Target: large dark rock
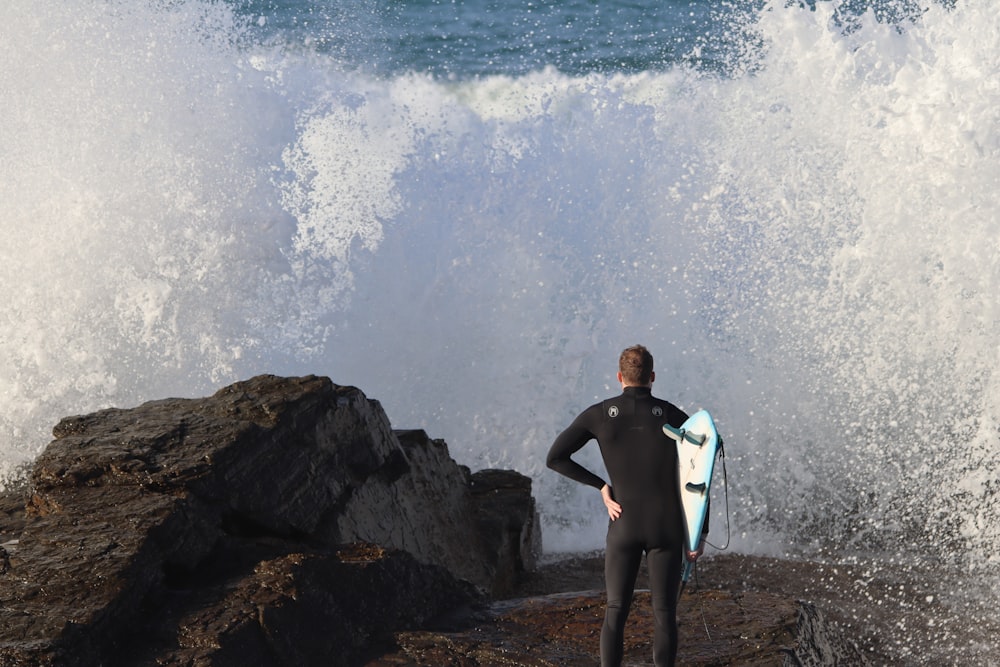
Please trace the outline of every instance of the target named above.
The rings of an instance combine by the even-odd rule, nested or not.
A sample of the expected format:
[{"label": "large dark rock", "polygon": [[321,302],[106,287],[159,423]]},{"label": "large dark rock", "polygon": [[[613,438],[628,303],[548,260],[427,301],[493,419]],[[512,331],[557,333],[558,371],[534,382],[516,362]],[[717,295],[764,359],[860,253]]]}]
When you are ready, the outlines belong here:
[{"label": "large dark rock", "polygon": [[[143,628],[160,628],[177,646],[216,656],[208,664],[227,664],[232,645],[265,646],[274,660],[257,664],[286,664],[286,645],[299,642],[308,625],[290,620],[314,606],[327,607],[327,617],[379,593],[397,601],[409,620],[429,617],[498,589],[499,583],[526,564],[507,562],[521,553],[489,551],[472,495],[470,472],[450,459],[445,443],[410,430],[399,439],[379,405],[354,388],[340,387],[319,376],[290,379],[263,376],[222,389],[211,398],[157,400],[129,410],[114,409],[62,420],[53,431],[56,438],[35,462],[24,527],[15,546],[1,560],[6,571],[0,579],[0,662],[7,664],[128,664],[121,647],[142,645]],[[357,565],[341,567],[343,544],[374,543],[390,550],[372,561],[384,567],[356,577]],[[505,518],[505,530],[537,535],[537,521],[528,488],[521,518]],[[325,664],[350,664],[348,645],[327,635],[318,640],[320,653],[341,646]],[[366,612],[381,619],[357,621],[391,630],[393,612],[370,605]],[[340,622],[362,644],[366,633]],[[373,584],[383,579],[393,595]],[[516,534],[503,543],[527,540]]]}]

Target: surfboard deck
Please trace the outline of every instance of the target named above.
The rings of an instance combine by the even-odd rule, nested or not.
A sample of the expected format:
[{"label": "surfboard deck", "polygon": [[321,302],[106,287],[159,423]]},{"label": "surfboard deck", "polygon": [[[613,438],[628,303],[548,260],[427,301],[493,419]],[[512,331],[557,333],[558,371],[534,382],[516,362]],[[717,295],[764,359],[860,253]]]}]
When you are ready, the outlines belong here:
[{"label": "surfboard deck", "polygon": [[709,503],[709,494],[716,456],[720,445],[720,439],[713,419],[708,411],[700,410],[688,418],[679,429],[665,424],[663,428],[664,433],[676,441],[677,450],[681,500],[683,510],[686,541],[688,551],[697,551],[700,542]]}]

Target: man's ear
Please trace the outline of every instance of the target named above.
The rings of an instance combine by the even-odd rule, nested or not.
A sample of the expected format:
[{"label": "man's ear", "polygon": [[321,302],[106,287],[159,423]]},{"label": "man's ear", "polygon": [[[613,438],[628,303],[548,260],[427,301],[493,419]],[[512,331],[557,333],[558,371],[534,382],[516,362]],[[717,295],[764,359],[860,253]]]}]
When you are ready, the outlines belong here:
[{"label": "man's ear", "polygon": [[655,380],[655,371],[651,371],[650,378],[650,384],[652,384]]},{"label": "man's ear", "polygon": [[623,376],[621,372],[619,370],[616,375],[617,380],[619,384],[623,384]]}]

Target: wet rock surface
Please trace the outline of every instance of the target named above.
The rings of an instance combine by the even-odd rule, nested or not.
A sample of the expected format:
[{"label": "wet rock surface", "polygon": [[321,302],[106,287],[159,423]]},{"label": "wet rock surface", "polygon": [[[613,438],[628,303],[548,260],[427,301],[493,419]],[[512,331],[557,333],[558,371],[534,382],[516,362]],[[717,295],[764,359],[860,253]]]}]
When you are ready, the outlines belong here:
[{"label": "wet rock surface", "polygon": [[[525,596],[494,602],[464,627],[443,631],[403,632],[395,634],[395,644],[365,664],[369,667],[444,665],[471,667],[490,665],[526,665],[542,667],[599,665],[599,638],[604,609],[602,558],[599,554],[547,563],[523,577],[517,593]],[[708,666],[881,665],[870,650],[851,641],[813,605],[781,592],[771,593],[742,586],[744,570],[740,560],[713,559],[721,567],[716,576],[731,577],[729,589],[703,587],[685,592],[679,605],[680,633],[678,665]],[[625,665],[651,665],[653,621],[649,591],[640,588],[633,601],[625,641]],[[640,576],[639,587],[647,583]]]},{"label": "wet rock surface", "polygon": [[[244,543],[232,557],[242,561],[248,570],[235,576],[212,576],[211,568],[175,575],[155,601],[157,609],[133,629],[109,663],[121,665],[356,665],[364,661],[372,646],[388,641],[393,628],[428,626],[433,619],[480,600],[471,586],[459,581],[439,567],[418,563],[408,553],[367,544],[348,545],[335,551],[301,551],[289,553],[279,545],[258,544],[249,550]],[[232,572],[232,562],[217,566],[216,572]]]},{"label": "wet rock surface", "polygon": [[[950,570],[873,558],[850,563],[718,553],[704,557],[679,606],[680,632],[679,665],[868,665],[886,667],[995,665],[1000,623],[988,591],[958,586]],[[548,562],[524,576],[517,595],[542,595],[554,591],[601,589],[603,560],[599,553]],[[649,650],[631,652],[635,664],[649,664]],[[651,637],[642,627],[630,626],[632,632]],[[637,586],[647,586],[642,568]],[[637,601],[633,613],[646,613]],[[794,619],[786,610],[796,608]]]},{"label": "wet rock surface", "polygon": [[[397,635],[398,649],[365,663],[371,667],[395,665],[536,665],[540,666],[599,665],[599,637],[604,608],[604,595],[597,591],[584,591],[498,602],[491,605],[489,617],[468,630],[447,633],[423,632],[405,632]],[[804,610],[794,601],[760,593],[748,593],[735,596],[717,590],[698,594],[684,601],[680,612],[690,615],[698,606],[699,621],[682,627],[683,636],[677,663],[684,665],[747,665],[834,664],[808,661],[811,648],[800,641],[797,628]],[[651,665],[653,621],[648,591],[639,591],[635,598],[625,645],[625,665]]]}]

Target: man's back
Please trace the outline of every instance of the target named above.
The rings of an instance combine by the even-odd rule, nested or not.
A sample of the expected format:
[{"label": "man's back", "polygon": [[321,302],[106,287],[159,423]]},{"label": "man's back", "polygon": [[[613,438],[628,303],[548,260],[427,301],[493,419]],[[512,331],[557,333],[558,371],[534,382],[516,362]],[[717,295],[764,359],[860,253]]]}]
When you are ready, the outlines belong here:
[{"label": "man's back", "polygon": [[659,500],[674,500],[678,497],[677,478],[677,459],[675,443],[663,433],[662,426],[668,423],[677,427],[687,419],[686,414],[669,402],[653,397],[649,389],[642,387],[627,387],[621,396],[603,401],[595,414],[601,419],[593,428],[618,501],[640,501],[655,498]]}]

